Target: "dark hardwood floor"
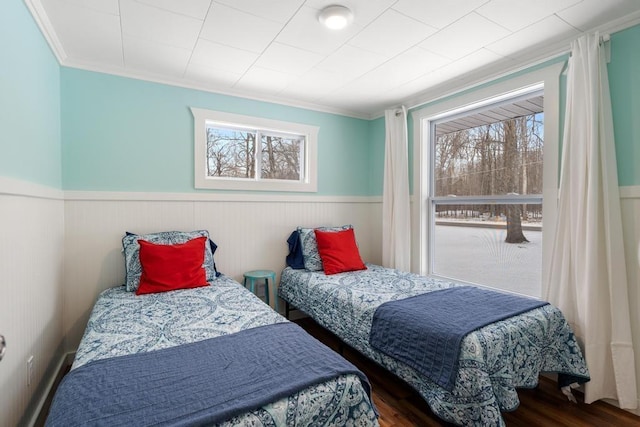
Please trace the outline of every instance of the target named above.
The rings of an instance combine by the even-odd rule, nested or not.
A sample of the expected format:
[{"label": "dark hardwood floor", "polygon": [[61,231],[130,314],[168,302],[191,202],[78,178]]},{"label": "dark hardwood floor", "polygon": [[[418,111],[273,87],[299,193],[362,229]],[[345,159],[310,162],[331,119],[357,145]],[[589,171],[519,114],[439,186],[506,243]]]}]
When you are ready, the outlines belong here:
[{"label": "dark hardwood floor", "polygon": [[[521,403],[518,410],[502,414],[508,427],[555,426],[591,426],[640,427],[640,417],[603,402],[598,402],[588,405],[584,403],[582,394],[574,392],[579,403],[571,403],[557,388],[555,382],[542,376],[538,387],[530,390],[524,389],[518,391]],[[434,415],[426,403],[411,387],[370,360],[347,346],[344,346],[343,355],[367,375],[372,385],[374,401],[380,413],[379,420],[381,427],[429,426],[452,426]],[[337,351],[340,345],[340,341],[309,318],[294,321],[312,335],[330,347]]]}]

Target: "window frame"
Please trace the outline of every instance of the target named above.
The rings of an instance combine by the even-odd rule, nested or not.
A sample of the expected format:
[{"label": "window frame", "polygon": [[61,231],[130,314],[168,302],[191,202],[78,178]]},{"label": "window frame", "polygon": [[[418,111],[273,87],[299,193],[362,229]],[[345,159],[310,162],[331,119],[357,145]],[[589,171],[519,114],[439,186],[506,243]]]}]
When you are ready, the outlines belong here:
[{"label": "window frame", "polygon": [[[196,189],[207,189],[249,191],[306,192],[317,192],[317,142],[319,127],[305,124],[290,122],[191,107],[194,123],[194,184]],[[299,181],[258,178],[211,177],[207,175],[207,147],[206,126],[212,124],[227,127],[255,130],[259,133],[263,132],[305,136],[301,171],[303,175]],[[260,157],[262,149],[261,141],[256,138],[256,157]],[[256,167],[260,164],[258,160]]]},{"label": "window frame", "polygon": [[[565,62],[559,62],[543,68],[483,87],[473,91],[466,91],[457,96],[453,95],[440,102],[436,102],[412,113],[414,150],[414,194],[419,202],[413,204],[412,219],[412,228],[417,238],[412,240],[412,271],[422,274],[435,275],[433,271],[432,223],[434,222],[431,198],[432,187],[430,166],[434,148],[431,131],[431,121],[498,102],[502,99],[512,99],[520,94],[532,92],[542,84],[544,91],[544,140],[543,205],[543,216],[545,225],[543,229],[541,290],[545,290],[548,277],[557,213],[558,181],[558,170],[560,150],[560,76]],[[462,198],[457,198],[456,203],[462,203]]]}]

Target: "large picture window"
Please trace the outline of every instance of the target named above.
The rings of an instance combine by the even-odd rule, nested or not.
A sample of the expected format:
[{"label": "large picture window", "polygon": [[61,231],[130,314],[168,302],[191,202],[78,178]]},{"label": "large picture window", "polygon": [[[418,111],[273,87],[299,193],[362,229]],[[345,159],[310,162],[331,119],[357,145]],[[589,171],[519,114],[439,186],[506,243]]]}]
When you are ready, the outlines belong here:
[{"label": "large picture window", "polygon": [[195,180],[196,188],[211,188],[218,189],[316,192],[316,143],[318,127],[193,108],[195,134]]},{"label": "large picture window", "polygon": [[421,149],[419,156],[420,180],[417,187],[424,201],[417,216],[420,239],[418,247],[420,272],[540,298],[548,260],[550,235],[555,221],[555,197],[557,193],[557,108],[553,107],[549,118],[545,108],[557,102],[557,82],[547,94],[546,79],[538,82],[507,89],[498,86],[495,96],[487,96],[489,89],[479,95],[478,101],[460,100],[459,107],[426,110],[418,120]]},{"label": "large picture window", "polygon": [[433,188],[429,201],[433,212],[433,235],[432,268],[434,274],[539,297],[542,271],[542,193],[544,130],[543,93],[536,92],[507,102],[483,107],[479,110],[466,112],[461,115],[431,122],[434,150],[431,172]]}]

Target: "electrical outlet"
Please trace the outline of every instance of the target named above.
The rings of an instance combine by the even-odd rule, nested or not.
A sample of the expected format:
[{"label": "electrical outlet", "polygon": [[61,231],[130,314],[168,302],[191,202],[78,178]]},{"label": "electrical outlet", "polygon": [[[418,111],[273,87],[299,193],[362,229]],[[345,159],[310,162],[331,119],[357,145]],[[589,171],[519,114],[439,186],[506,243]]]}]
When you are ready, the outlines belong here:
[{"label": "electrical outlet", "polygon": [[34,357],[32,354],[27,360],[27,386],[31,386],[32,383],[34,379]]}]

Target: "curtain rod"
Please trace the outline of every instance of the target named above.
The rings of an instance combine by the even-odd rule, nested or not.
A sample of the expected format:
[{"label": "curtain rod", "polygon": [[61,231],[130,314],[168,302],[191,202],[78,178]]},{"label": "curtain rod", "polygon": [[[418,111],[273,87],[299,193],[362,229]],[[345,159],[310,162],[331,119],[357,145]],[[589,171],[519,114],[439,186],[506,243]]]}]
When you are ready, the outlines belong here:
[{"label": "curtain rod", "polygon": [[[599,36],[599,45],[603,47],[605,49],[606,61],[609,64],[611,60],[610,56],[611,54],[609,41],[610,43],[610,33],[606,33]],[[565,74],[566,70],[566,69],[567,68],[563,69],[562,74]],[[573,56],[572,55],[571,50],[569,53],[569,57]]]}]

